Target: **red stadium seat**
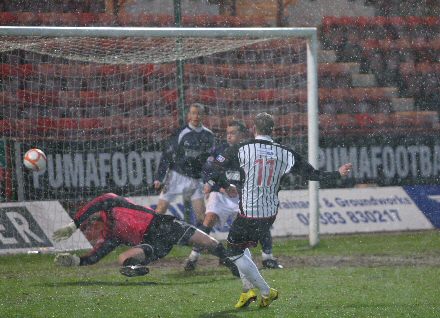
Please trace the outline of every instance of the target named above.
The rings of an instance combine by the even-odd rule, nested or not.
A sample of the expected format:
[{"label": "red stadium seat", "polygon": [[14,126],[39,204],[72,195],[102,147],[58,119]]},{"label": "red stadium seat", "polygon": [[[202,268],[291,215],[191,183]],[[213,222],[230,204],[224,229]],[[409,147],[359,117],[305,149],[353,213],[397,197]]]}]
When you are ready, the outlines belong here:
[{"label": "red stadium seat", "polygon": [[186,27],[206,27],[210,26],[210,17],[207,15],[200,15],[192,16],[194,15],[187,16],[189,15],[185,15],[183,16],[182,17],[182,25]]},{"label": "red stadium seat", "polygon": [[323,114],[319,115],[319,127],[322,133],[332,133],[337,132],[338,128],[337,127],[336,116],[332,114]]},{"label": "red stadium seat", "polygon": [[420,63],[415,65],[415,71],[418,73],[422,73],[424,74],[431,73],[431,74],[438,73],[436,74],[440,73],[440,63]]},{"label": "red stadium seat", "polygon": [[39,91],[31,91],[19,90],[16,94],[18,99],[22,105],[29,106],[37,105],[46,106],[53,106],[58,104],[58,95],[56,92],[46,91],[45,92]]},{"label": "red stadium seat", "polygon": [[350,130],[353,130],[357,128],[357,123],[355,118],[353,114],[337,114],[336,117],[336,123],[338,128],[342,130],[350,132]]},{"label": "red stadium seat", "polygon": [[369,113],[358,113],[353,115],[355,119],[356,125],[359,128],[370,128],[374,127],[374,117]]},{"label": "red stadium seat", "polygon": [[352,73],[352,63],[319,63],[318,66],[318,70],[319,76],[329,75],[330,76],[347,75],[351,75]]},{"label": "red stadium seat", "polygon": [[374,114],[369,114],[372,121],[373,127],[389,129],[390,128],[392,128],[393,124],[393,119],[390,113],[372,113]]},{"label": "red stadium seat", "polygon": [[415,73],[415,67],[414,63],[401,63],[399,66],[399,70],[400,74],[405,76],[410,75]]},{"label": "red stadium seat", "polygon": [[18,19],[17,15],[13,12],[0,12],[0,25],[8,26],[9,25],[16,25],[18,20]]},{"label": "red stadium seat", "polygon": [[11,106],[15,106],[20,100],[19,96],[15,93],[8,91],[0,91],[0,103],[1,107]]},{"label": "red stadium seat", "polygon": [[86,107],[92,107],[98,104],[99,104],[100,98],[99,93],[96,91],[79,91],[79,106]]},{"label": "red stadium seat", "polygon": [[308,124],[308,118],[307,114],[303,113],[291,113],[283,115],[275,116],[275,131],[276,135],[281,136],[286,136],[291,135],[293,131],[303,131],[307,130]]},{"label": "red stadium seat", "polygon": [[152,26],[156,26],[157,24],[157,20],[155,16],[154,15],[144,14],[140,14],[136,16],[133,16],[134,20],[133,20],[131,25],[140,26],[145,26],[143,27]]},{"label": "red stadium seat", "polygon": [[137,19],[134,15],[125,13],[119,13],[119,14],[116,19],[117,23],[121,26],[127,26],[136,25],[136,24],[135,20]]},{"label": "red stadium seat", "polygon": [[63,16],[66,15],[66,20],[65,23],[70,23],[69,19],[67,17],[73,17],[73,15],[71,14],[62,13],[54,12],[38,12],[40,13],[36,13],[37,19],[37,23],[38,25],[47,26],[51,26],[62,25],[64,21],[63,20]]},{"label": "red stadium seat", "polygon": [[0,64],[0,77],[8,77],[12,75],[13,73],[13,67],[11,65],[7,64]]},{"label": "red stadium seat", "polygon": [[21,77],[27,77],[31,76],[35,74],[35,65],[33,64],[21,64],[19,65],[18,76]]},{"label": "red stadium seat", "polygon": [[78,18],[77,24],[80,26],[91,26],[95,24],[98,20],[98,16],[96,14],[87,12],[81,12],[83,13],[79,13]]},{"label": "red stadium seat", "polygon": [[133,129],[143,129],[144,133],[154,139],[162,139],[166,138],[171,134],[177,129],[179,125],[178,121],[177,116],[156,116],[152,117],[144,117],[137,119],[131,119],[126,122],[125,126],[129,126]]},{"label": "red stadium seat", "polygon": [[169,27],[174,26],[174,17],[171,15],[154,15],[154,26]]},{"label": "red stadium seat", "polygon": [[162,91],[161,94],[162,99],[168,104],[172,104],[176,103],[176,102],[178,98],[178,94],[176,89],[172,90],[170,90]]},{"label": "red stadium seat", "polygon": [[17,19],[17,23],[18,25],[27,26],[37,25],[41,24],[41,22],[38,15],[32,12],[16,12]]},{"label": "red stadium seat", "polygon": [[96,26],[112,26],[116,25],[117,21],[117,17],[112,14],[104,13],[98,13],[96,16],[96,23],[95,21]]},{"label": "red stadium seat", "polygon": [[218,132],[222,133],[225,131],[227,123],[226,121],[226,117],[225,116],[221,116],[211,115],[212,114],[208,115],[204,118],[204,125],[210,129],[216,131],[214,132]]},{"label": "red stadium seat", "polygon": [[249,129],[253,128],[255,115],[235,114],[237,115],[233,115],[225,116],[225,125],[228,125],[231,121],[238,120],[242,121],[248,129]]},{"label": "red stadium seat", "polygon": [[108,76],[116,74],[118,74],[119,70],[119,66],[117,65],[100,65],[97,70],[98,74],[102,75],[103,76]]},{"label": "red stadium seat", "polygon": [[140,14],[120,13],[117,18],[118,24],[122,26],[143,26],[147,27],[160,26],[164,27],[169,26],[174,26],[174,19],[172,15],[166,15],[146,14],[142,13]]}]

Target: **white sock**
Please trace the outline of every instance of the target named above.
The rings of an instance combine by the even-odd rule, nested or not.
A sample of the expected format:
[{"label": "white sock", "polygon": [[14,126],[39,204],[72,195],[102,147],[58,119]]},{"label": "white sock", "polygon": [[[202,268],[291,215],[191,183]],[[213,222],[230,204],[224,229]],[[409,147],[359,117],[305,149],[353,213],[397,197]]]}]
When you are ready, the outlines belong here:
[{"label": "white sock", "polygon": [[271,254],[267,254],[263,252],[262,253],[262,258],[263,260],[274,259],[272,252]]},{"label": "white sock", "polygon": [[263,296],[267,296],[270,292],[270,288],[269,286],[259,272],[258,269],[252,260],[246,255],[243,253],[241,257],[235,258],[234,262],[238,268],[241,274],[253,285],[259,288],[260,291]]},{"label": "white sock", "polygon": [[[246,278],[242,272],[238,272],[240,273],[240,277],[243,285],[243,292],[246,292],[252,289],[256,287]],[[252,257],[249,249],[247,247],[244,252],[244,255],[248,256],[252,261]]]},{"label": "white sock", "polygon": [[244,251],[244,255],[247,255],[252,261],[252,255],[249,249],[250,248],[246,248]]},{"label": "white sock", "polygon": [[192,250],[188,258],[189,258],[189,260],[193,261],[197,261],[199,259],[200,255],[200,253],[196,251]]}]

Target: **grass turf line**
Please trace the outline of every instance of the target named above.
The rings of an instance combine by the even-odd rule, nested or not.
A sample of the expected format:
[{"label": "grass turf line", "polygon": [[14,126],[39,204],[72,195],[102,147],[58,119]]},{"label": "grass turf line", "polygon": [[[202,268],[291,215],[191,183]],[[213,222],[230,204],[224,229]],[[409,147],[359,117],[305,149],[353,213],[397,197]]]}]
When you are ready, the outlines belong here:
[{"label": "grass turf line", "polygon": [[[240,281],[232,277],[225,268],[214,266],[202,267],[190,274],[183,272],[182,263],[190,249],[176,247],[168,258],[170,262],[166,267],[153,266],[150,275],[129,279],[120,275],[116,263],[117,253],[112,253],[98,265],[80,268],[61,268],[53,266],[53,255],[20,255],[0,257],[0,317],[200,317],[438,317],[440,310],[438,299],[440,292],[440,265],[374,266],[359,264],[355,266],[298,266],[286,263],[287,269],[277,271],[263,270],[262,274],[271,285],[280,291],[280,298],[265,310],[258,309],[255,303],[245,310],[235,310],[233,306],[240,293]],[[295,258],[322,257],[390,256],[420,259],[427,258],[440,258],[440,231],[435,231],[390,234],[323,236],[319,248],[309,249],[306,240],[275,239],[274,253],[295,263]],[[259,256],[259,248],[253,250],[254,255]]]}]

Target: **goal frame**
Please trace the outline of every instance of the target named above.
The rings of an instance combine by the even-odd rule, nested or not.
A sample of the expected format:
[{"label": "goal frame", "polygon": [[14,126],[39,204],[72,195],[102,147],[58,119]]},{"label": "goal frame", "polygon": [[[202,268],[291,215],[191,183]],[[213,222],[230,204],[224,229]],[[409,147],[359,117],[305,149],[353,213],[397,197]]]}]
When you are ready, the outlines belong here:
[{"label": "goal frame", "polygon": [[[317,66],[317,29],[312,27],[271,28],[169,28],[129,27],[48,27],[42,26],[38,27],[30,26],[0,26],[0,36],[24,36],[59,37],[108,37],[112,38],[125,37],[172,37],[176,38],[189,37],[253,37],[257,38],[296,37],[305,38],[307,47],[307,98],[308,120],[308,160],[314,167],[318,166],[319,131],[318,128],[318,95]],[[319,182],[315,181],[309,181],[309,244],[313,247],[319,244]]]}]

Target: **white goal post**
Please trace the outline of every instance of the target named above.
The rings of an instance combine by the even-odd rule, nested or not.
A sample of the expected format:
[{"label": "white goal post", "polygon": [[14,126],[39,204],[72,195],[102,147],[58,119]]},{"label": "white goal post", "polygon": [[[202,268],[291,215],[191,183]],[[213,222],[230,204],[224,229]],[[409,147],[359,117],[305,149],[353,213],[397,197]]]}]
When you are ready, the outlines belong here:
[{"label": "white goal post", "polygon": [[[0,37],[18,37],[81,38],[85,37],[102,38],[145,38],[170,38],[177,39],[194,38],[221,38],[225,39],[232,38],[254,39],[256,44],[260,40],[269,39],[302,38],[306,43],[306,61],[307,67],[306,74],[307,82],[306,86],[307,92],[307,100],[308,160],[314,167],[318,167],[318,150],[319,144],[318,117],[317,58],[317,28],[164,28],[130,27],[18,27],[0,26]],[[309,239],[311,247],[319,244],[319,211],[318,182],[309,182],[310,228]],[[182,56],[179,46],[185,46],[185,42],[177,45],[170,57],[170,61],[173,60],[190,58],[194,51],[190,51],[188,56]],[[122,62],[115,56],[115,62]],[[226,42],[219,44],[223,47]]]}]

